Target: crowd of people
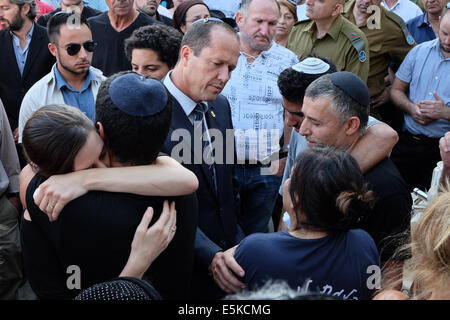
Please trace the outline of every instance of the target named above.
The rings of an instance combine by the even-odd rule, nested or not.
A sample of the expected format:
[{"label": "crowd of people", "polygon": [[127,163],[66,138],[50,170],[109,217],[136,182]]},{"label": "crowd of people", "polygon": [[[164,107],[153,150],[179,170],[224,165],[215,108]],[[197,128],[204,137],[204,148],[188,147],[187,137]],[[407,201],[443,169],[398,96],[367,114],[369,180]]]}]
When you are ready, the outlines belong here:
[{"label": "crowd of people", "polygon": [[[450,299],[450,202],[450,3],[446,0],[234,0],[126,0],[80,1],[0,0],[0,299],[152,300],[273,299],[339,299],[343,300]],[[436,166],[442,160],[439,192],[421,213],[414,212],[414,192],[426,195]]]}]

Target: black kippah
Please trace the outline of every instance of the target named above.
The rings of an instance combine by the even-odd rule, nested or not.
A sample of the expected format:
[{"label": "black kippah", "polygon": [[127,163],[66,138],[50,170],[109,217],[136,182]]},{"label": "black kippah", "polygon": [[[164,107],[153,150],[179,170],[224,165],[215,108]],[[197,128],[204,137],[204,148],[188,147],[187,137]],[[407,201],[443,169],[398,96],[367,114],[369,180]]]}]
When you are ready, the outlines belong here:
[{"label": "black kippah", "polygon": [[332,83],[346,93],[347,95],[360,104],[368,108],[370,101],[370,96],[369,91],[367,86],[358,76],[351,72],[341,71],[342,72],[331,73],[330,76]]},{"label": "black kippah", "polygon": [[123,112],[132,116],[147,116],[156,114],[163,110],[167,103],[168,99],[168,95],[164,86],[160,81],[142,76],[135,73],[128,73],[118,77],[111,82],[109,89],[109,94],[113,103]]}]

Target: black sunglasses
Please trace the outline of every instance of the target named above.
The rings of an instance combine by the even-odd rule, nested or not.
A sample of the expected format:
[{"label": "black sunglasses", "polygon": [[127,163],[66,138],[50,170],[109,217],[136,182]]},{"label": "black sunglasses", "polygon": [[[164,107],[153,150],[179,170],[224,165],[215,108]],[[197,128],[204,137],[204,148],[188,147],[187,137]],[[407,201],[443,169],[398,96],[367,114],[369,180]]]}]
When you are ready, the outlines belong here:
[{"label": "black sunglasses", "polygon": [[97,45],[97,43],[93,41],[87,41],[82,44],[74,43],[70,43],[65,46],[66,52],[67,50],[68,55],[73,56],[77,54],[81,49],[81,46],[83,46],[86,51],[89,52],[93,52],[95,49]]}]

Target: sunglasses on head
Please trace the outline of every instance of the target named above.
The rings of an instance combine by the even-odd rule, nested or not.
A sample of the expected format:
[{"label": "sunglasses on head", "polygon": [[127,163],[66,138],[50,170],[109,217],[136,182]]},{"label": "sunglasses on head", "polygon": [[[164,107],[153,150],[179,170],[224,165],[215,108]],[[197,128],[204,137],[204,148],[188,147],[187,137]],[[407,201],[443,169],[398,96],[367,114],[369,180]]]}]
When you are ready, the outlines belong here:
[{"label": "sunglasses on head", "polygon": [[86,51],[89,52],[93,52],[95,49],[97,45],[97,43],[93,41],[87,41],[82,44],[74,43],[70,43],[65,46],[66,52],[67,50],[68,55],[73,56],[77,54],[81,49],[81,46],[83,46]]}]

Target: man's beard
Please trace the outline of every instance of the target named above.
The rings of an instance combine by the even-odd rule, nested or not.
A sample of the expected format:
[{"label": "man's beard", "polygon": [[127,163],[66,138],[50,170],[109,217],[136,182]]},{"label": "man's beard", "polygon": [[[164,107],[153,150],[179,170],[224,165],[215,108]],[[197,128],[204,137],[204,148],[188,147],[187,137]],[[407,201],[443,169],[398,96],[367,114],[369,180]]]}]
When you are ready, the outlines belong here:
[{"label": "man's beard", "polygon": [[20,12],[15,16],[14,16],[13,20],[10,22],[5,19],[2,21],[6,21],[10,24],[9,25],[8,27],[5,27],[11,31],[16,31],[20,30],[23,26],[25,21],[21,15],[20,16]]},{"label": "man's beard", "polygon": [[[58,56],[59,60],[58,65],[65,70],[75,75],[81,75],[86,74],[87,76],[88,70],[80,71],[75,70],[72,68],[62,63],[62,61],[61,56],[59,50],[61,49],[57,49],[58,53]],[[89,63],[89,65],[91,64],[87,61],[85,62]]]}]

